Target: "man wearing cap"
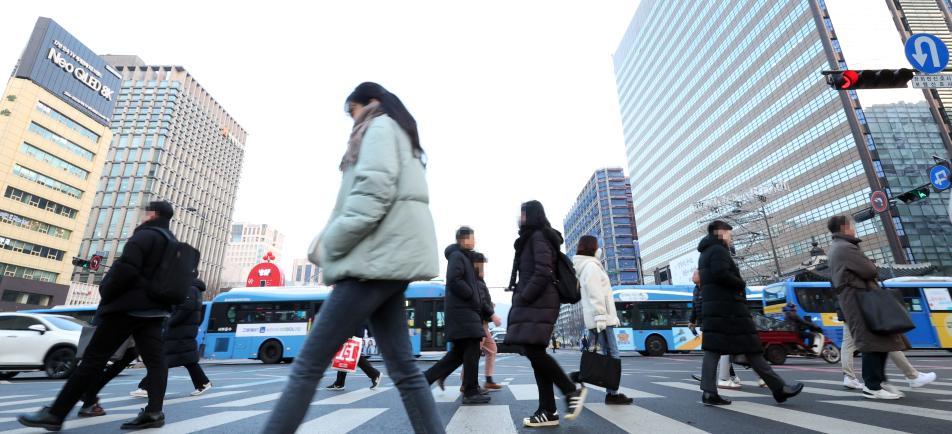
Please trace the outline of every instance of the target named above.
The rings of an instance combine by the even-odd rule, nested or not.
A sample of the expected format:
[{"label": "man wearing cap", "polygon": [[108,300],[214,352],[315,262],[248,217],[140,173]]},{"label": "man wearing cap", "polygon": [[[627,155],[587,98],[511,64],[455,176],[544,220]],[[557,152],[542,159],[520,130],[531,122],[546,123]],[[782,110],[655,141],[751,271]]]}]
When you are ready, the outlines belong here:
[{"label": "man wearing cap", "polygon": [[702,367],[702,404],[707,405],[729,405],[732,401],[719,397],[716,380],[718,363],[721,355],[742,355],[771,390],[776,401],[780,403],[799,394],[804,384],[786,385],[783,379],[772,370],[763,357],[763,348],[746,302],[746,285],[732,257],[732,227],[724,221],[715,220],[708,227],[708,235],[701,240],[698,247],[700,253],[698,267],[702,298],[701,317],[704,327],[702,338],[702,348],[705,352]]},{"label": "man wearing cap", "polygon": [[163,321],[170,315],[171,306],[151,299],[147,293],[149,283],[160,264],[168,241],[163,231],[170,236],[169,225],[174,213],[171,203],[162,201],[149,203],[142,222],[127,241],[120,257],[114,261],[99,287],[101,301],[97,311],[99,323],[77,368],[63,387],[52,406],[43,408],[38,412],[19,416],[17,421],[26,426],[58,430],[62,428],[63,421],[84,393],[100,376],[108,359],[129,336],[134,338],[137,350],[145,363],[149,379],[148,404],[136,418],[122,425],[122,429],[136,429],[160,427],[164,425],[163,403],[167,382],[167,373],[162,332]]}]

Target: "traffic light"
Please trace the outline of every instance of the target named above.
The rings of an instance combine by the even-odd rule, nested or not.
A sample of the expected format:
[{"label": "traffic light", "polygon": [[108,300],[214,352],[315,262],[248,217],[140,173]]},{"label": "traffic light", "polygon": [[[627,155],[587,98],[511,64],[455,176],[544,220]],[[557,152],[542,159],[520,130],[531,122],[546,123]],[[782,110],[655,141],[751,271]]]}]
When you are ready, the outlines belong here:
[{"label": "traffic light", "polygon": [[927,184],[903,193],[897,196],[896,199],[903,202],[907,204],[928,198],[930,194],[930,186],[931,185]]},{"label": "traffic light", "polygon": [[872,208],[868,207],[852,214],[854,222],[858,222],[857,223],[873,219],[876,215],[875,211]]},{"label": "traffic light", "polygon": [[72,258],[72,265],[86,269],[90,268],[90,261],[77,257]]},{"label": "traffic light", "polygon": [[913,71],[909,69],[904,68],[900,69],[862,70],[856,70],[834,71],[827,73],[827,83],[833,88],[839,90],[870,89],[906,88],[908,83],[913,77]]}]

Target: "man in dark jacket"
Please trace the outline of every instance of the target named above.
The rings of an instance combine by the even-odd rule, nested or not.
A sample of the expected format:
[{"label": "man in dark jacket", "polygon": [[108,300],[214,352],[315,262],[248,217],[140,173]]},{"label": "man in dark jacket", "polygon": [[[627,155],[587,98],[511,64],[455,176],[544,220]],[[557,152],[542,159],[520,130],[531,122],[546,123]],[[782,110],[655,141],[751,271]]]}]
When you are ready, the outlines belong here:
[{"label": "man in dark jacket", "polygon": [[114,261],[99,288],[101,299],[98,311],[101,321],[92,337],[76,370],[65,384],[51,407],[45,407],[38,412],[19,416],[18,421],[25,426],[59,430],[68,413],[82,396],[102,374],[107,361],[130,336],[134,337],[136,347],[146,366],[148,374],[153,380],[149,384],[149,403],[135,419],[122,425],[122,429],[140,429],[164,426],[164,416],[162,409],[167,383],[167,371],[163,349],[164,343],[162,332],[163,323],[170,314],[171,306],[151,299],[147,289],[161,261],[168,242],[164,230],[170,237],[169,224],[174,212],[170,202],[150,202],[146,209],[144,221],[127,241],[120,257]]},{"label": "man in dark jacket", "polygon": [[801,338],[806,340],[806,347],[812,351],[813,344],[817,333],[822,333],[822,329],[811,322],[808,322],[798,315],[796,305],[791,303],[787,305],[784,311],[784,315],[785,321],[799,333]]},{"label": "man in dark jacket", "polygon": [[721,355],[745,355],[751,366],[771,390],[776,401],[780,403],[798,394],[803,388],[802,382],[789,386],[772,370],[763,357],[763,349],[753,320],[746,304],[746,285],[731,255],[732,227],[724,221],[714,220],[708,227],[708,235],[700,241],[698,248],[700,252],[699,265],[701,288],[703,333],[702,338],[702,347],[705,352],[702,368],[702,402],[706,405],[729,405],[730,401],[719,396],[716,381],[718,361]]},{"label": "man in dark jacket", "polygon": [[464,387],[463,405],[485,404],[490,401],[489,397],[481,394],[478,382],[478,366],[480,354],[480,344],[484,334],[482,319],[484,305],[476,283],[475,270],[471,257],[475,243],[474,231],[466,226],[459,228],[456,234],[456,243],[446,248],[445,255],[448,262],[446,276],[445,309],[445,338],[452,343],[452,347],[443,358],[431,367],[424,373],[429,384],[443,379],[463,364],[462,378]]},{"label": "man in dark jacket", "polygon": [[[189,289],[186,300],[175,307],[165,326],[165,354],[168,368],[179,367],[185,367],[189,374],[195,390],[190,394],[194,396],[201,395],[213,386],[198,363],[200,358],[196,338],[203,319],[201,313],[203,293],[206,289],[205,283],[199,279],[195,279]],[[140,382],[137,390],[129,394],[136,397],[147,397],[150,378],[147,374]]]}]

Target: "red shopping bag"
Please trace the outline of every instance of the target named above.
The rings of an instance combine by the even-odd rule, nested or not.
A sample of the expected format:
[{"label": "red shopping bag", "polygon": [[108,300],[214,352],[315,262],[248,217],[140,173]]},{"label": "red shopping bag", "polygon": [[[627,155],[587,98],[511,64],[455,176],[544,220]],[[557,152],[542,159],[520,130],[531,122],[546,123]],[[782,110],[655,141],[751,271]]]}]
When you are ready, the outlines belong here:
[{"label": "red shopping bag", "polygon": [[363,339],[356,337],[352,337],[345,342],[336,354],[332,361],[331,367],[336,370],[352,373],[356,371],[358,360],[360,356],[363,343]]}]

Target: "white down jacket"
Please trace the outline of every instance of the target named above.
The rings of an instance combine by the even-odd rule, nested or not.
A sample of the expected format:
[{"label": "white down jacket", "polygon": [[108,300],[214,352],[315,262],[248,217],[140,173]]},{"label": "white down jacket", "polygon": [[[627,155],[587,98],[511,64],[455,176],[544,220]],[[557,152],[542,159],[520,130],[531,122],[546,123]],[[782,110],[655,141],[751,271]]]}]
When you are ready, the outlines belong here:
[{"label": "white down jacket", "polygon": [[604,321],[606,326],[616,326],[620,324],[617,316],[609,278],[600,261],[595,257],[577,254],[572,259],[581,288],[581,300],[584,322],[586,329],[596,329],[598,322]]}]

